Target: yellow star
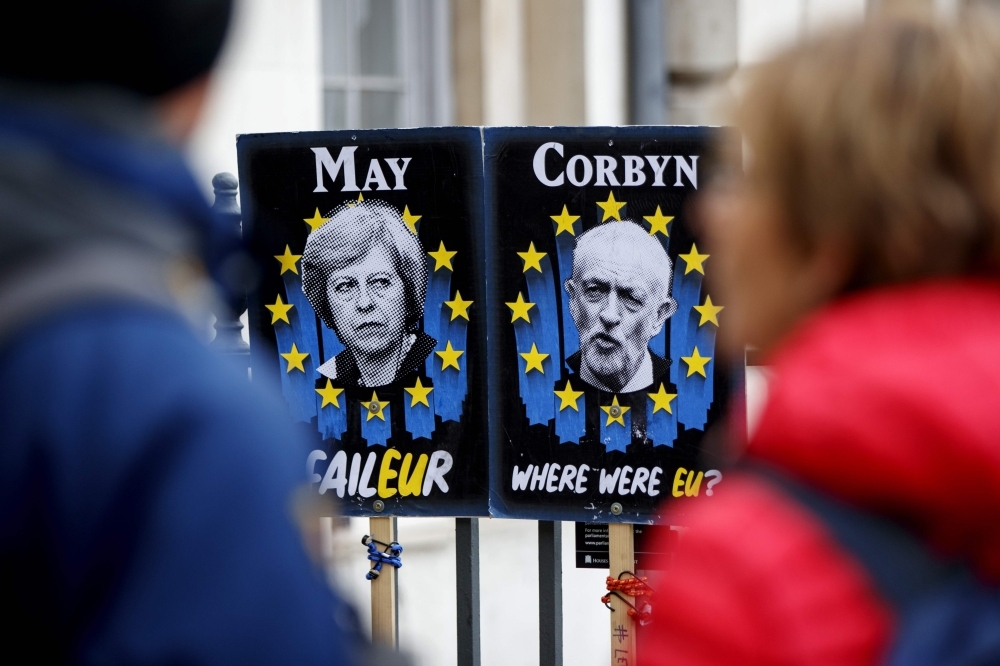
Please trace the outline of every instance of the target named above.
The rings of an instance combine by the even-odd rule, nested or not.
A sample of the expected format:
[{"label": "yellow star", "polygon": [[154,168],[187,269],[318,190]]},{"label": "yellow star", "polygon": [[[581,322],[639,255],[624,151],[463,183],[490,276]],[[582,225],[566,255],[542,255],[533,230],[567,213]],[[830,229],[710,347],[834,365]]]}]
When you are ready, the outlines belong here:
[{"label": "yellow star", "polygon": [[661,233],[669,238],[668,225],[674,218],[673,216],[665,216],[662,214],[660,206],[657,206],[654,215],[642,217],[650,224],[649,234],[652,236],[657,232]]},{"label": "yellow star", "polygon": [[433,387],[424,387],[421,382],[421,378],[417,377],[415,387],[404,387],[405,391],[411,395],[411,408],[420,403],[430,407],[427,397],[430,392],[433,391]]},{"label": "yellow star", "polygon": [[389,401],[381,401],[379,400],[376,392],[373,392],[371,400],[367,403],[362,403],[362,406],[366,413],[366,421],[370,421],[373,417],[377,417],[385,422],[384,408],[389,405]]},{"label": "yellow star", "polygon": [[609,197],[606,201],[597,203],[603,210],[602,222],[606,221],[611,218],[621,221],[620,209],[627,204],[624,202],[618,202],[614,199],[613,192],[609,192]]},{"label": "yellow star", "polygon": [[304,373],[305,371],[303,364],[303,361],[310,355],[307,353],[298,352],[296,345],[293,343],[291,350],[287,353],[282,353],[279,355],[287,361],[287,366],[286,373],[290,373],[294,368]]},{"label": "yellow star", "polygon": [[408,206],[404,206],[404,210],[402,216],[403,220],[410,232],[416,235],[417,233],[416,223],[422,218],[422,215],[414,215],[410,213]]},{"label": "yellow star", "polygon": [[439,245],[439,250],[428,252],[428,255],[435,259],[435,272],[440,268],[445,267],[450,270],[454,271],[451,260],[457,253],[457,251],[450,251],[445,248],[443,241]]},{"label": "yellow star", "polygon": [[274,255],[274,258],[280,262],[281,266],[280,274],[283,274],[289,270],[298,275],[296,264],[302,255],[295,255],[290,253],[290,248],[287,244],[283,255]]},{"label": "yellow star", "polygon": [[329,221],[330,218],[323,218],[318,208],[316,208],[312,218],[303,219],[310,227],[310,232],[315,231]]},{"label": "yellow star", "polygon": [[533,369],[535,369],[544,374],[543,361],[550,356],[548,353],[540,353],[537,348],[534,342],[530,351],[526,353],[520,353],[520,355],[526,362],[525,375]]},{"label": "yellow star", "polygon": [[525,273],[531,268],[535,268],[538,272],[542,272],[540,264],[541,259],[545,257],[547,253],[537,252],[533,243],[530,241],[528,250],[524,252],[517,252],[518,256],[521,257],[524,262],[524,267],[523,272]]},{"label": "yellow star", "polygon": [[509,302],[505,303],[512,311],[512,316],[511,323],[513,323],[519,319],[522,319],[530,324],[529,310],[536,305],[535,304],[524,300],[523,295],[519,292],[516,302]]},{"label": "yellow star", "polygon": [[665,411],[669,414],[673,414],[670,403],[677,397],[677,394],[671,393],[666,393],[664,385],[661,381],[659,389],[656,393],[647,393],[648,397],[654,401],[653,414],[661,410]]},{"label": "yellow star", "polygon": [[707,254],[699,254],[697,249],[696,244],[692,244],[692,250],[687,254],[680,254],[679,257],[685,260],[686,266],[685,275],[693,271],[698,271],[704,275],[705,273],[703,265],[704,261],[711,256]]},{"label": "yellow star", "polygon": [[314,389],[316,393],[322,397],[321,409],[331,404],[336,407],[340,408],[338,397],[345,390],[341,388],[334,388],[330,379],[327,379],[326,386],[320,389]]},{"label": "yellow star", "polygon": [[561,399],[559,411],[569,407],[579,412],[577,404],[579,397],[583,395],[583,391],[576,391],[573,389],[569,380],[567,380],[565,388],[562,391],[554,390],[554,394]]},{"label": "yellow star", "polygon": [[265,304],[266,308],[272,312],[272,319],[271,324],[275,324],[279,321],[283,321],[289,324],[288,311],[294,307],[292,304],[287,304],[283,303],[279,293],[275,303],[270,305]]},{"label": "yellow star", "polygon": [[357,203],[362,202],[364,201],[363,194],[359,193],[358,199],[355,202],[351,203],[346,203],[347,207],[352,207],[356,206]]},{"label": "yellow star", "polygon": [[686,357],[681,357],[684,362],[688,364],[687,377],[689,377],[696,373],[707,378],[705,367],[708,362],[711,361],[711,357],[701,356],[697,347],[695,347],[692,356]]},{"label": "yellow star", "polygon": [[575,232],[573,224],[580,216],[569,215],[568,210],[566,205],[564,205],[561,214],[554,216],[550,216],[553,221],[558,225],[555,234],[557,236],[564,232],[568,232],[571,236],[575,236]]},{"label": "yellow star", "polygon": [[599,408],[608,415],[606,422],[606,427],[616,422],[624,427],[625,425],[623,418],[624,414],[631,409],[629,406],[620,406],[617,399],[617,394],[613,398],[612,404],[608,406],[602,406]]},{"label": "yellow star", "polygon": [[473,300],[463,300],[459,291],[456,290],[456,293],[454,299],[450,301],[444,301],[444,304],[451,308],[451,316],[450,320],[454,320],[458,317],[464,318],[469,321],[468,308],[473,304]]},{"label": "yellow star", "polygon": [[692,307],[701,315],[699,326],[703,325],[707,322],[711,322],[718,327],[719,323],[717,317],[718,314],[725,306],[717,306],[712,303],[710,295],[706,295],[705,303],[702,305],[696,305]]},{"label": "yellow star", "polygon": [[458,358],[464,354],[464,350],[454,350],[450,341],[450,340],[448,340],[444,351],[434,351],[442,359],[442,371],[449,367],[459,370]]}]

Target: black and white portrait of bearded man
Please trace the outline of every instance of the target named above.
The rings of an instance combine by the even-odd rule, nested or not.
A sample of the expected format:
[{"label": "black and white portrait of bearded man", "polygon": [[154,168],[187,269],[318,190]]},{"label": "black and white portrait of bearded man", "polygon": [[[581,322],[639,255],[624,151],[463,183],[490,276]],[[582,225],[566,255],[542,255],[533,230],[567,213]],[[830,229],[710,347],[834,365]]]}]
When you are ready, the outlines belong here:
[{"label": "black and white portrait of bearded man", "polygon": [[427,275],[423,250],[417,237],[409,231],[398,210],[383,202],[370,200],[340,207],[331,214],[331,218],[308,236],[302,259],[303,291],[326,326],[334,331],[346,349],[320,366],[318,372],[344,386],[380,387],[390,384],[419,369],[437,342],[419,329],[419,322],[423,312]]},{"label": "black and white portrait of bearded man", "polygon": [[636,223],[624,220],[595,226],[579,236],[575,244],[571,277],[563,284],[570,297],[570,312],[579,334],[579,351],[568,358],[567,363],[585,382],[598,389],[616,393],[628,393],[648,388],[667,371],[670,362],[649,351],[648,344],[678,307],[670,293],[672,270],[671,261],[661,244]]}]

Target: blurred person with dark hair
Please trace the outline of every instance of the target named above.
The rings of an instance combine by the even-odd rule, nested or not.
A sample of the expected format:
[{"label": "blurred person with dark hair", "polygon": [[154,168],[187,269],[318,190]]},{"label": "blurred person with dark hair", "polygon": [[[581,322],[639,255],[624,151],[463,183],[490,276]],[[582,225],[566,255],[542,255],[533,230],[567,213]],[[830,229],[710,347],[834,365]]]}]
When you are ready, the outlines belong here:
[{"label": "blurred person with dark hair", "polygon": [[279,406],[198,341],[192,326],[206,328],[204,297],[214,282],[234,292],[238,251],[226,224],[214,218],[179,153],[203,106],[211,68],[223,41],[231,11],[230,0],[107,0],[24,4],[0,24],[0,453],[0,596],[6,610],[0,631],[5,653],[38,663],[238,663],[349,664],[357,631],[350,610],[334,596],[308,556],[292,513],[294,491],[305,482],[303,445],[292,434]]},{"label": "blurred person with dark hair", "polygon": [[660,601],[640,648],[640,664],[730,665],[799,664],[1000,664],[1000,313],[1000,26],[992,15],[975,12],[944,26],[906,19],[877,19],[800,45],[750,72],[735,118],[743,137],[743,175],[719,179],[700,204],[701,222],[715,262],[712,290],[727,307],[719,344],[732,358],[741,357],[746,344],[756,347],[771,371],[766,405],[736,464],[709,497],[683,499],[671,508],[671,524],[687,525],[671,569],[651,582]]}]

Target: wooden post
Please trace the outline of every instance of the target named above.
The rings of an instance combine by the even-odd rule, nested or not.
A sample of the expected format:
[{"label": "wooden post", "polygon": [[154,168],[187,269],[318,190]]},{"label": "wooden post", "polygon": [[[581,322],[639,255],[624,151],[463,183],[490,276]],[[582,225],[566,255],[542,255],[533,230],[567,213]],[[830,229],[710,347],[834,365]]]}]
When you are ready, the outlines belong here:
[{"label": "wooden post", "polygon": [[[628,615],[629,606],[616,596],[612,594],[610,603],[612,610],[611,615],[611,666],[635,666],[637,662],[636,645],[636,626],[633,618]],[[622,571],[634,571],[634,533],[632,524],[609,524],[609,575],[616,579]]]},{"label": "wooden post", "polygon": [[[397,587],[397,570],[394,566],[384,565],[379,576],[371,582],[372,641],[394,648],[398,648]],[[370,522],[370,532],[373,538],[387,544],[397,540],[395,519],[390,517],[371,517]]]}]

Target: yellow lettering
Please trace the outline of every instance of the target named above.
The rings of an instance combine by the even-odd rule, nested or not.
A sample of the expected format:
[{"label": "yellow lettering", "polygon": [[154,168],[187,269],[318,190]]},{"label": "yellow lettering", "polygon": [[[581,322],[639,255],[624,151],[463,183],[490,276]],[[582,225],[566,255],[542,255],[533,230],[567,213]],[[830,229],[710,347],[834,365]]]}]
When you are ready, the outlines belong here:
[{"label": "yellow lettering", "polygon": [[421,492],[422,482],[428,461],[428,454],[420,454],[411,476],[410,469],[413,457],[413,453],[407,453],[403,459],[400,472],[399,481],[399,489],[401,496],[405,497],[410,495],[419,496]]},{"label": "yellow lettering", "polygon": [[[703,472],[698,472],[696,477],[693,470],[688,473],[685,488],[684,494],[689,497],[694,496],[698,496],[700,489],[700,485],[702,481],[704,474]],[[692,484],[692,478],[694,478],[694,482]]]},{"label": "yellow lettering", "polygon": [[680,497],[684,496],[684,491],[680,489],[684,484],[683,476],[687,473],[687,469],[681,467],[676,470],[672,488],[672,495],[675,497]]},{"label": "yellow lettering", "polygon": [[401,455],[396,449],[388,449],[384,455],[381,463],[379,479],[377,488],[378,494],[381,498],[388,498],[394,496],[397,492],[396,488],[391,488],[387,486],[387,482],[397,477],[398,473],[391,467],[391,461],[401,459]]}]

